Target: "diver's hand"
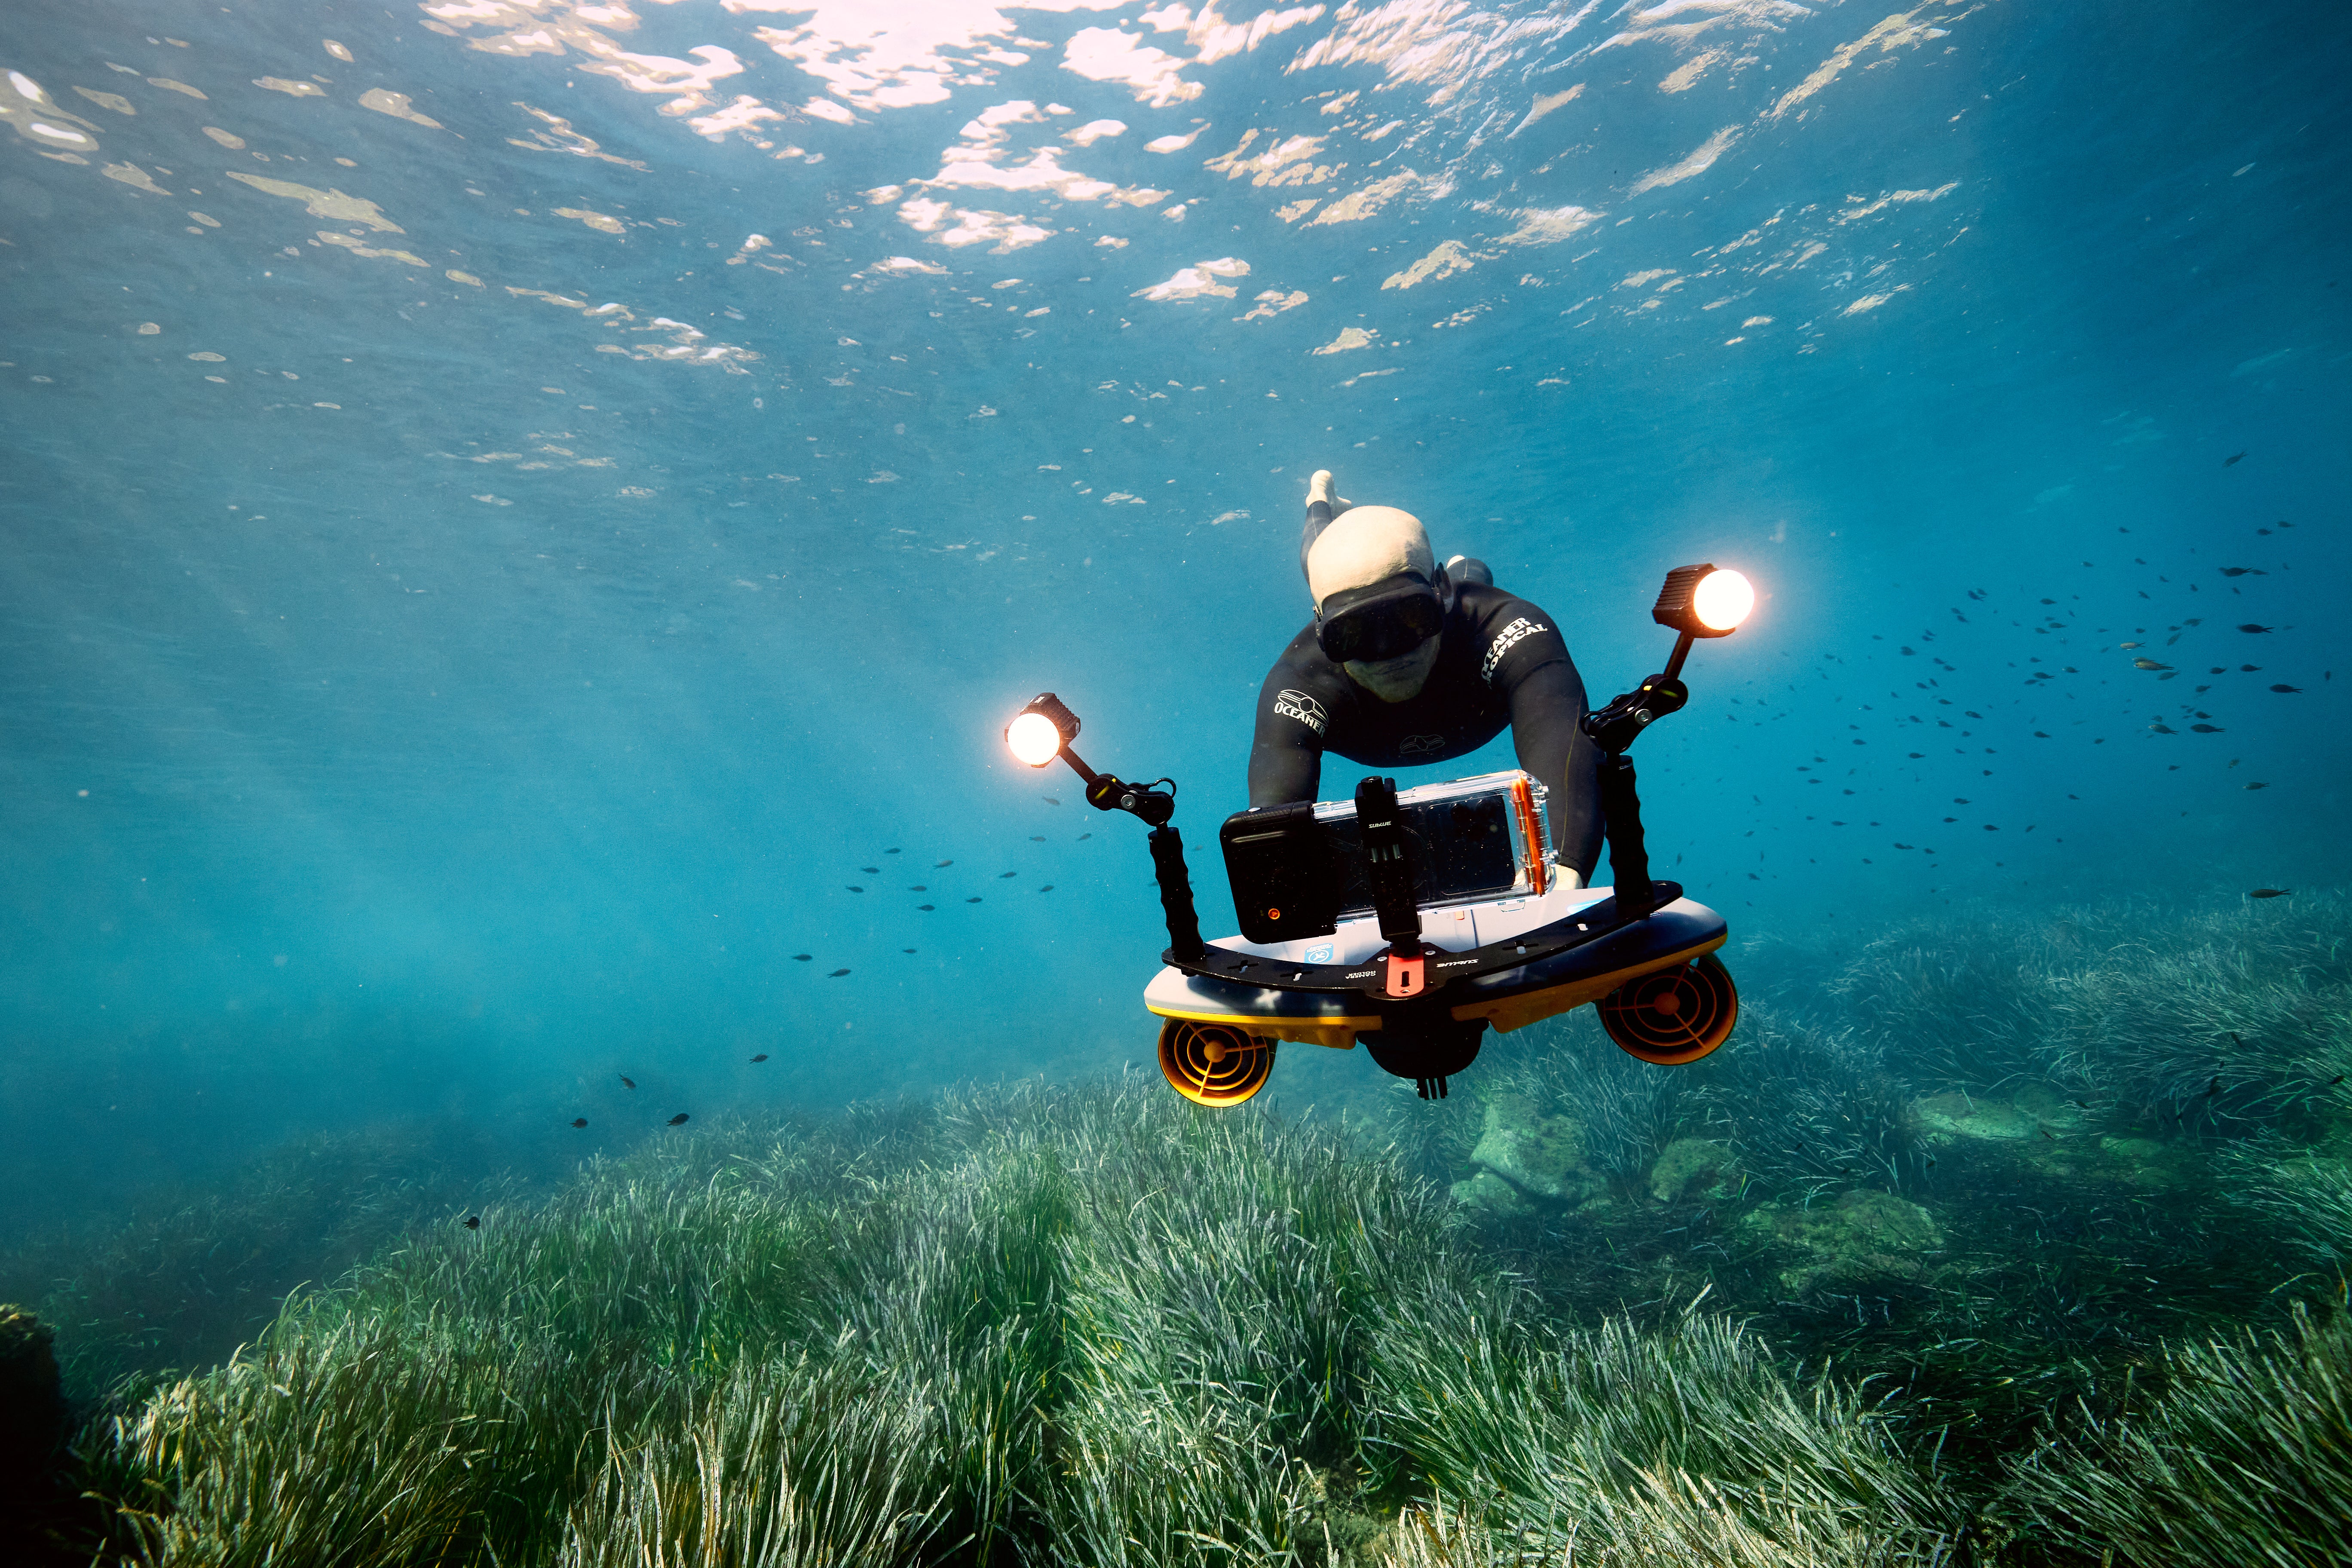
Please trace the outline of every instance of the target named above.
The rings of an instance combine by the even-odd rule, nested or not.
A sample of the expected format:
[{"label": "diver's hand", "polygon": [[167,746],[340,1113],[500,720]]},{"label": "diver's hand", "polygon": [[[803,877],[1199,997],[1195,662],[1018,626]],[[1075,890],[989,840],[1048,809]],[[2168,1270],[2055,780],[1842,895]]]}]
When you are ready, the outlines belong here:
[{"label": "diver's hand", "polygon": [[1328,469],[1318,469],[1311,476],[1306,503],[1310,507],[1319,503],[1329,507],[1334,515],[1350,509],[1354,502],[1337,497],[1334,477]]}]

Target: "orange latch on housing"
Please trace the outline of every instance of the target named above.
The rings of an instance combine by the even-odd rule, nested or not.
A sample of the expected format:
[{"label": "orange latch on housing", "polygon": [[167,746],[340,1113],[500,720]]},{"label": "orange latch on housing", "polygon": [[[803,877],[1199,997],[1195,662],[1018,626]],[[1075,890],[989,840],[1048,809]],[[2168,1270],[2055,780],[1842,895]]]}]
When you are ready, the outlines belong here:
[{"label": "orange latch on housing", "polygon": [[1424,987],[1424,956],[1417,955],[1408,958],[1391,952],[1386,959],[1386,994],[1392,998],[1404,999],[1419,994]]}]

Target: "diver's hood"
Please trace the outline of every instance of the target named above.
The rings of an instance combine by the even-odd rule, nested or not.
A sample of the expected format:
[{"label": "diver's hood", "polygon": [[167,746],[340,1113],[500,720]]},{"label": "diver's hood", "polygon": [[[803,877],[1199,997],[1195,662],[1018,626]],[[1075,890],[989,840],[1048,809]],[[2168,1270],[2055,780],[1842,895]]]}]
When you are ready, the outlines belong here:
[{"label": "diver's hood", "polygon": [[1391,506],[1356,506],[1338,515],[1318,535],[1309,549],[1307,564],[1310,590],[1320,611],[1335,595],[1369,588],[1406,574],[1416,574],[1424,584],[1436,582],[1439,571],[1423,523],[1412,514]]}]

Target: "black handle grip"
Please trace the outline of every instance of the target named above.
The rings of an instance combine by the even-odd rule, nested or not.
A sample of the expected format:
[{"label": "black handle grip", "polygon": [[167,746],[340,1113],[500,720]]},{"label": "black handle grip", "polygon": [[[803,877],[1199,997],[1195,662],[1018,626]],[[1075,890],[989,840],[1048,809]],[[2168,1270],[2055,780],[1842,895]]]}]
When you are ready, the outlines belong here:
[{"label": "black handle grip", "polygon": [[1629,919],[1643,918],[1656,908],[1641,820],[1634,768],[1628,755],[1603,755],[1599,765],[1600,794],[1615,886],[1615,900],[1620,912]]},{"label": "black handle grip", "polygon": [[1355,794],[1360,863],[1371,896],[1381,933],[1401,957],[1411,957],[1420,953],[1420,923],[1412,856],[1398,805],[1393,780],[1375,775],[1360,780]]},{"label": "black handle grip", "polygon": [[1149,834],[1149,842],[1173,956],[1184,960],[1196,959],[1204,951],[1183,854],[1181,833],[1171,826],[1160,826]]}]

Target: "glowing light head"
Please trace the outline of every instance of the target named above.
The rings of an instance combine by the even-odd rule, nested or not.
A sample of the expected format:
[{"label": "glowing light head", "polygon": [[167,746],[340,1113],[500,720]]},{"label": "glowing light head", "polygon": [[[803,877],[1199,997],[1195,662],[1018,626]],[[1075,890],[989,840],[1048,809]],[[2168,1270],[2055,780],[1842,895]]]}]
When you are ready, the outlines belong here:
[{"label": "glowing light head", "polygon": [[1024,711],[1006,727],[1005,740],[1017,760],[1034,768],[1043,768],[1054,761],[1063,748],[1064,739],[1054,721],[1042,712]]},{"label": "glowing light head", "polygon": [[1742,574],[1727,568],[1711,572],[1698,583],[1692,595],[1691,609],[1697,620],[1710,630],[1725,634],[1738,627],[1752,610],[1756,599],[1753,587]]},{"label": "glowing light head", "polygon": [[1713,638],[1729,635],[1753,609],[1755,591],[1742,574],[1704,563],[1675,568],[1668,574],[1653,611],[1653,619],[1691,638]]}]

